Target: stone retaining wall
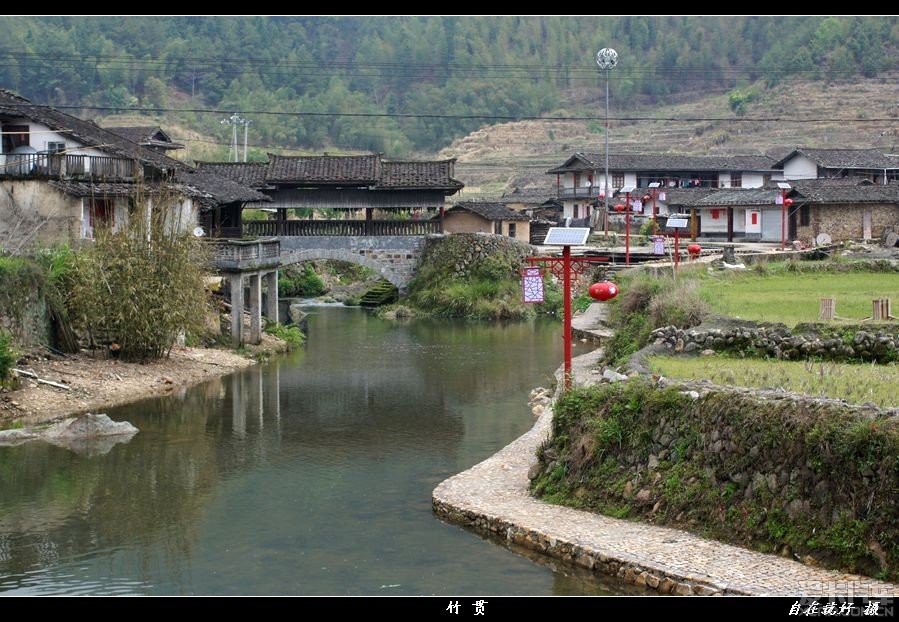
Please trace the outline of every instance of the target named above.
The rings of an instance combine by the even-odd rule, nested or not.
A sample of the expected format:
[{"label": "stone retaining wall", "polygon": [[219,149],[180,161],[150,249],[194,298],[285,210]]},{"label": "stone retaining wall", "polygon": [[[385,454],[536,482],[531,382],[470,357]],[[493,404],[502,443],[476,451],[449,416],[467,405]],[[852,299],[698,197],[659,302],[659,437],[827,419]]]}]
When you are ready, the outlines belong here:
[{"label": "stone retaining wall", "polygon": [[755,324],[744,322],[735,325],[716,327],[701,326],[688,329],[681,329],[671,326],[658,329],[651,334],[652,343],[666,348],[676,353],[697,353],[707,350],[738,353],[751,356],[766,356],[790,360],[818,359],[836,361],[862,361],[884,363],[899,360],[899,327],[827,327],[822,325],[808,324],[798,326],[792,331],[782,324]]}]

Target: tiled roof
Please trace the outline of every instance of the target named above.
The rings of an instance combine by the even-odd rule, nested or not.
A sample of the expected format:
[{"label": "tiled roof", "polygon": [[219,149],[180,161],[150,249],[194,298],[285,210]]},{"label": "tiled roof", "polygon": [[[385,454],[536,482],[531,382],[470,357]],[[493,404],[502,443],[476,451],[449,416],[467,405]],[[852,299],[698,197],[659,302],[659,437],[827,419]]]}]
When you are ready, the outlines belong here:
[{"label": "tiled roof", "polygon": [[433,188],[460,189],[465,185],[453,178],[455,159],[439,161],[382,161],[381,166],[381,176],[377,184],[378,188]]},{"label": "tiled roof", "polygon": [[159,126],[116,126],[103,128],[126,139],[145,146],[150,146],[159,147],[165,149],[178,149],[183,148],[183,145],[172,141],[168,135]]},{"label": "tiled roof", "polygon": [[380,154],[357,156],[282,156],[269,154],[269,163],[246,163],[198,162],[199,168],[256,188],[273,188],[276,183],[307,185],[348,185],[369,186],[378,189],[435,189],[456,191],[464,187],[463,183],[453,178],[455,160],[429,161],[383,161]]},{"label": "tiled roof", "polygon": [[66,180],[48,180],[49,185],[69,195],[80,197],[116,197],[133,196],[138,192],[146,194],[158,194],[172,188],[168,185],[154,184],[144,184],[124,183],[86,182]]},{"label": "tiled roof", "polygon": [[267,186],[265,179],[269,164],[268,162],[256,163],[206,162],[197,162],[198,171],[212,173],[219,176],[252,188],[262,188]]},{"label": "tiled roof", "polygon": [[528,219],[525,215],[507,208],[504,204],[496,202],[476,201],[459,202],[446,212],[462,210],[468,211],[481,216],[488,220],[493,221],[509,220],[516,221],[527,221]]},{"label": "tiled roof", "polygon": [[799,148],[792,151],[789,155],[777,162],[774,166],[778,168],[783,168],[785,162],[798,154],[806,156],[820,166],[827,168],[859,168],[870,169],[899,168],[897,162],[876,149],[825,149]]},{"label": "tiled roof", "polygon": [[774,205],[776,198],[781,191],[775,188],[755,188],[751,189],[714,189],[708,194],[693,201],[690,205],[694,207],[717,206],[767,205]]},{"label": "tiled roof", "polygon": [[557,197],[557,189],[554,187],[542,189],[516,189],[512,192],[504,193],[497,201],[505,204],[516,203],[540,205],[550,200],[555,200]]},{"label": "tiled roof", "polygon": [[[774,159],[764,155],[717,155],[701,156],[674,154],[609,154],[609,170],[673,171],[769,171],[775,163]],[[605,155],[600,153],[576,153],[561,166],[552,169],[546,172],[552,174],[580,170],[602,170],[605,166]]]},{"label": "tiled roof", "polygon": [[814,183],[822,180],[809,180],[810,183],[803,181],[790,182],[794,189],[789,194],[794,197],[803,198],[816,203],[899,203],[899,185],[855,184],[848,184],[838,185]]},{"label": "tiled roof", "polygon": [[357,156],[284,156],[269,154],[269,167],[265,179],[270,182],[290,182],[336,184],[349,182],[364,185],[375,185],[381,178],[381,154]]},{"label": "tiled roof", "polygon": [[715,188],[701,187],[695,188],[682,188],[660,189],[660,192],[666,192],[666,199],[664,203],[670,206],[688,206],[716,191]]},{"label": "tiled roof", "polygon": [[269,202],[271,198],[253,189],[210,172],[201,170],[193,172],[181,171],[176,176],[176,182],[185,185],[194,190],[201,203],[207,205],[213,205],[239,202],[243,203],[250,202]]},{"label": "tiled roof", "polygon": [[0,114],[25,117],[47,126],[53,130],[63,132],[82,144],[100,149],[111,156],[138,160],[157,169],[176,170],[189,170],[190,166],[151,149],[147,148],[100,127],[94,123],[83,120],[48,106],[36,105],[29,100],[4,89],[0,89]]}]

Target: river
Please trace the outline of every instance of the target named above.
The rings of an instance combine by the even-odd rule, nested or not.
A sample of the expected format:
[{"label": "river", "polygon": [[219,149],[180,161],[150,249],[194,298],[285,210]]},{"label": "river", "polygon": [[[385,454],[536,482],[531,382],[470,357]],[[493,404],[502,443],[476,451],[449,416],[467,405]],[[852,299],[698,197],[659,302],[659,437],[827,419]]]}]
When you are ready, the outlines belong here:
[{"label": "river", "polygon": [[113,419],[131,421],[142,431],[129,442],[79,453],[40,443],[0,449],[0,592],[18,594],[366,594],[619,594],[624,586],[604,584],[590,574],[505,545],[435,519],[429,497],[437,483],[487,457],[533,425],[526,401],[530,388],[548,383],[561,358],[560,325],[546,321],[500,325],[439,320],[397,324],[380,320],[361,308],[311,308],[307,346],[268,364],[158,398],[107,411]]}]

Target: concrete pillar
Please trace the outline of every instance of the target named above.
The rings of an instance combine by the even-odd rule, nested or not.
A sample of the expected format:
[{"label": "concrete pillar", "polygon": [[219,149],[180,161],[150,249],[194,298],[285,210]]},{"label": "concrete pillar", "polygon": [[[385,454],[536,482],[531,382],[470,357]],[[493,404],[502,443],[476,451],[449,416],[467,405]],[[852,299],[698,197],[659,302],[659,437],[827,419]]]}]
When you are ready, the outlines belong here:
[{"label": "concrete pillar", "polygon": [[249,283],[250,328],[248,342],[254,344],[261,343],[261,276],[259,272],[248,275]]},{"label": "concrete pillar", "polygon": [[267,289],[266,306],[265,316],[271,321],[276,323],[279,321],[278,314],[278,303],[279,299],[278,280],[278,270],[265,274],[265,284]]},{"label": "concrete pillar", "polygon": [[239,347],[243,341],[243,313],[244,301],[243,276],[240,272],[229,275],[231,314],[231,327],[232,343],[234,347]]}]

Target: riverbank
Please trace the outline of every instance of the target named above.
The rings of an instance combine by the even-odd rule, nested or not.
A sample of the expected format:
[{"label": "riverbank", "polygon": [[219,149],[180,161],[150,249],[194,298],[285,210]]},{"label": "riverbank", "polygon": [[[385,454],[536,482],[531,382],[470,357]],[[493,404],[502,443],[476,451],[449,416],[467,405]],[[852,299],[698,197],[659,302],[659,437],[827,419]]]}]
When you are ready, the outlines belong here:
[{"label": "riverbank", "polygon": [[[443,519],[501,535],[510,541],[600,573],[619,577],[625,581],[663,594],[826,595],[892,595],[899,592],[899,586],[867,577],[830,571],[785,559],[702,538],[680,530],[624,520],[542,502],[529,495],[529,473],[537,462],[536,450],[550,436],[553,408],[546,407],[531,430],[493,456],[468,470],[441,483],[433,492],[432,502],[435,513]],[[582,386],[596,382],[597,375],[590,373],[600,353],[596,351],[574,359],[573,373],[576,385]]]},{"label": "riverbank", "polygon": [[286,351],[287,343],[269,334],[264,334],[260,345],[246,347],[242,352],[212,348],[173,347],[170,357],[144,364],[123,362],[115,359],[97,358],[82,354],[65,357],[33,353],[21,360],[17,368],[32,373],[41,379],[69,387],[63,388],[37,382],[34,378],[22,376],[20,389],[0,394],[0,429],[38,424],[86,412],[102,412],[106,409],[150,397],[168,395],[184,388],[256,364],[259,356]]}]

